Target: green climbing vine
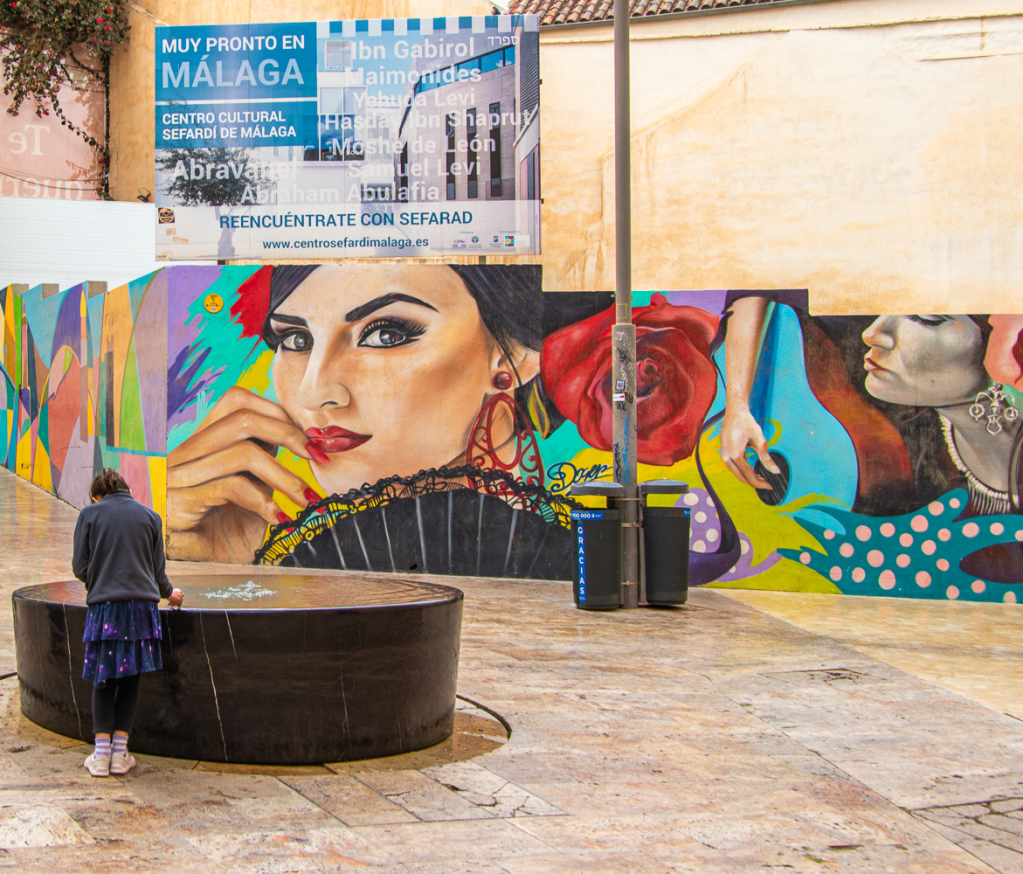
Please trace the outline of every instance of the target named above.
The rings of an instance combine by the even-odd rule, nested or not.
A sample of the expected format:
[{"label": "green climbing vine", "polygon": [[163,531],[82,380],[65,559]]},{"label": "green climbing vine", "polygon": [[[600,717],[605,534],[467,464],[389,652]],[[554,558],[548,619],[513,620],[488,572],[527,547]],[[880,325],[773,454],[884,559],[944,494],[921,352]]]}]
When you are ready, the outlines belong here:
[{"label": "green climbing vine", "polygon": [[[101,172],[97,188],[103,199],[109,199],[109,94],[110,60],[115,47],[128,39],[129,29],[126,7],[110,0],[0,0],[0,67],[3,73],[3,93],[11,98],[10,114],[17,115],[25,101],[32,101],[37,116],[49,116],[52,111],[62,124],[84,140],[96,153]],[[102,143],[89,132],[68,119],[58,100],[59,89],[66,83],[79,90],[91,81],[99,82],[105,95],[104,134]]]}]

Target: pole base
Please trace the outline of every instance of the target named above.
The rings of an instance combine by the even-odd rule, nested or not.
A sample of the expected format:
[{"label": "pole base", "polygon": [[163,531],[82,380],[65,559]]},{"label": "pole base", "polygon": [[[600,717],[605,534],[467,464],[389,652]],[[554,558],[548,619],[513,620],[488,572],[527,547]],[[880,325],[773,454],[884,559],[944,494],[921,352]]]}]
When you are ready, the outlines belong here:
[{"label": "pole base", "polygon": [[639,604],[639,582],[622,582],[622,607],[626,609],[638,608]]}]

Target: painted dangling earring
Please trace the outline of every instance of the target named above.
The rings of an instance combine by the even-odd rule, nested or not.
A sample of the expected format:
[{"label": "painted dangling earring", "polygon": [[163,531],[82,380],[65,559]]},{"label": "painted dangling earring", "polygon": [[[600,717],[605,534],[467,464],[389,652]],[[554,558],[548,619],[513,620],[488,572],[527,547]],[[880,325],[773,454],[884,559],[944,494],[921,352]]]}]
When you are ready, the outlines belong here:
[{"label": "painted dangling earring", "polygon": [[[526,416],[510,394],[501,393],[496,395],[484,405],[471,430],[466,453],[466,464],[483,469],[496,469],[508,472],[518,469],[527,484],[543,486],[545,479],[543,466],[535,436]],[[509,415],[512,423],[512,435],[499,443],[495,434],[496,426]],[[510,388],[511,374],[500,372],[494,378],[495,388],[503,376],[507,376]],[[506,458],[510,455],[510,460],[503,460],[498,450],[503,450]]]},{"label": "painted dangling earring", "polygon": [[969,409],[970,414],[975,421],[980,422],[983,418],[987,419],[986,431],[990,434],[994,435],[1003,432],[1002,419],[1008,424],[1012,424],[1019,418],[1019,412],[1016,407],[1014,398],[1005,392],[1001,383],[994,383],[990,389],[978,393],[974,402]]}]

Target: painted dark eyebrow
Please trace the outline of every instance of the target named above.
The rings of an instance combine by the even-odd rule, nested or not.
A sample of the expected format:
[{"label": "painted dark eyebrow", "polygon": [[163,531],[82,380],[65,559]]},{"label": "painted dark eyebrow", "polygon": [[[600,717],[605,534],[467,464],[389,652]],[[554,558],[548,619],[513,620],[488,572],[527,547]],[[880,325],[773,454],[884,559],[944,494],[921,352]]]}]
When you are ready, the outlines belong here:
[{"label": "painted dark eyebrow", "polygon": [[273,313],[271,316],[271,320],[283,323],[306,327],[308,327],[308,324],[306,320],[300,317],[284,315]]},{"label": "painted dark eyebrow", "polygon": [[437,312],[436,308],[422,300],[412,296],[400,293],[389,293],[376,298],[346,313],[345,318],[347,322],[359,321],[372,313],[394,302],[405,302],[421,306]]}]

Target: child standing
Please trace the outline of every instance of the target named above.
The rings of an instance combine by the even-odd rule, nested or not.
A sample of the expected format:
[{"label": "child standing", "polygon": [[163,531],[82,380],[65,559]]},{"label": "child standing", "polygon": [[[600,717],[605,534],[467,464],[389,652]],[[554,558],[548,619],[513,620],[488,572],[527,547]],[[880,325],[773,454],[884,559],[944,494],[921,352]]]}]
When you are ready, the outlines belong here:
[{"label": "child standing", "polygon": [[92,708],[96,749],[85,761],[85,766],[95,778],[127,773],[136,764],[127,747],[138,701],[139,674],[162,669],[159,600],[164,596],[171,607],[181,607],[184,592],[172,587],[167,577],[161,519],[156,513],[134,500],[126,483],[118,473],[107,468],[93,480],[90,490],[92,504],[81,511],[74,534],[73,572],[86,586],[88,607],[84,639],[86,646],[83,678],[93,681]]}]

